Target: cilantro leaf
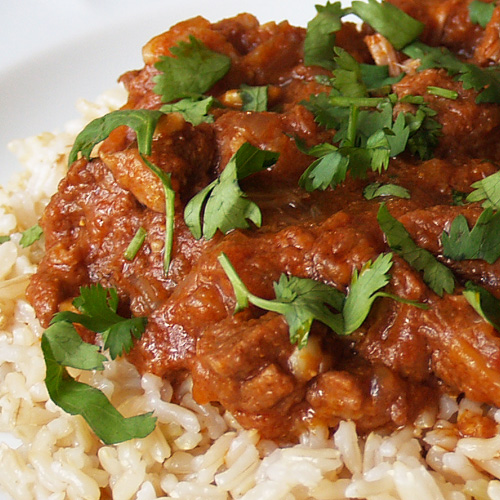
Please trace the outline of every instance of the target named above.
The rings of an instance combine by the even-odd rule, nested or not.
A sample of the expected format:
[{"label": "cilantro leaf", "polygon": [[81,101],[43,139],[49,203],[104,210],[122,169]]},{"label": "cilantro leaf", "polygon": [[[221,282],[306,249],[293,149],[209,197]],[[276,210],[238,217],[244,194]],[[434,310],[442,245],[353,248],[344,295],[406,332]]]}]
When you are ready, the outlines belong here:
[{"label": "cilantro leaf", "polygon": [[111,358],[114,359],[125,352],[129,352],[133,344],[133,337],[140,338],[145,328],[147,320],[145,317],[124,318],[117,314],[118,300],[116,289],[106,289],[98,284],[80,288],[80,296],[75,299],[73,304],[81,313],[76,313],[69,311],[57,313],[52,320],[52,325],[61,321],[80,324],[91,331],[102,334],[104,341],[104,348],[109,350]]},{"label": "cilantro leaf", "polygon": [[139,152],[145,155],[151,155],[151,147],[152,137],[158,121],[163,113],[159,111],[141,109],[136,110],[117,110],[109,113],[92,121],[80,132],[76,138],[68,159],[68,164],[71,165],[77,158],[79,152],[88,159],[94,147],[98,144],[106,139],[113,130],[123,125],[130,127],[136,132]]},{"label": "cilantro leaf", "polygon": [[473,24],[478,24],[484,29],[490,21],[494,11],[496,4],[495,2],[488,3],[478,0],[474,0],[468,6],[470,19]]},{"label": "cilantro leaf", "polygon": [[424,26],[421,22],[413,18],[397,7],[387,2],[380,3],[375,0],[368,0],[368,2],[352,1],[352,11],[376,31],[386,37],[397,50],[400,50],[417,38],[422,33]]},{"label": "cilantro leaf", "polygon": [[[152,417],[150,413],[133,417],[125,418],[115,409],[105,395],[98,389],[77,381],[70,377],[63,363],[57,360],[53,349],[62,350],[54,346],[62,339],[56,340],[47,330],[42,336],[41,344],[46,366],[46,377],[45,381],[48,392],[53,402],[67,412],[73,415],[81,415],[87,422],[101,440],[106,444],[113,444],[132,439],[146,437],[155,429],[156,419]],[[62,349],[69,344],[63,342]]]},{"label": "cilantro leaf", "polygon": [[389,246],[413,267],[418,271],[423,273],[423,280],[437,295],[442,296],[444,292],[451,293],[454,291],[455,284],[453,273],[445,266],[438,261],[430,252],[416,245],[407,231],[403,224],[393,217],[390,213],[385,204],[381,204],[377,217],[378,222],[387,239]]},{"label": "cilantro leaf", "polygon": [[208,90],[228,72],[231,66],[231,58],[223,54],[215,52],[206,47],[201,41],[190,35],[189,42],[182,41],[169,50],[175,57],[162,56],[155,66],[162,73],[152,78],[155,83],[154,92],[161,96],[163,102],[170,102],[181,98],[199,96]]},{"label": "cilantro leaf", "polygon": [[10,235],[4,235],[0,236],[0,244],[6,243],[7,242],[11,240],[11,239]]},{"label": "cilantro leaf", "polygon": [[492,265],[500,256],[500,212],[495,213],[492,208],[486,208],[481,214],[477,220],[472,230],[469,230],[467,219],[462,215],[458,215],[451,224],[449,232],[443,231],[441,238],[443,247],[443,255],[448,258],[455,260],[478,259],[482,259]]},{"label": "cilantro leaf", "polygon": [[23,232],[19,243],[21,247],[26,248],[30,246],[37,241],[43,236],[43,231],[41,227],[37,224]]},{"label": "cilantro leaf", "polygon": [[334,58],[334,49],[336,32],[341,29],[341,18],[345,13],[340,2],[333,3],[328,2],[325,6],[316,5],[317,14],[307,25],[306,37],[304,43],[304,64],[307,66],[320,66],[330,70],[335,67]]},{"label": "cilantro leaf", "polygon": [[246,197],[245,193],[240,189],[238,181],[252,174],[263,170],[273,165],[279,157],[279,153],[261,150],[248,143],[244,143],[232,157],[218,178],[207,186],[190,200],[186,206],[184,216],[186,224],[195,238],[199,239],[202,235],[207,239],[211,239],[218,229],[225,234],[233,229],[250,227],[247,219],[252,221],[258,228],[261,223],[261,212],[257,205]]},{"label": "cilantro leaf", "polygon": [[460,60],[450,51],[443,47],[431,47],[421,42],[415,42],[404,48],[403,52],[413,59],[420,59],[419,71],[431,68],[443,68],[452,76],[461,81],[464,89],[473,89],[478,92],[476,99],[476,103],[496,103],[500,102],[500,68],[497,66],[482,68],[471,63],[467,63]]},{"label": "cilantro leaf", "polygon": [[392,254],[388,253],[379,255],[375,262],[368,261],[362,268],[360,272],[354,271],[346,298],[342,309],[342,313],[344,320],[344,334],[349,334],[359,328],[366,318],[375,299],[381,295],[377,292],[389,282],[390,276],[387,274],[392,266]]},{"label": "cilantro leaf", "polygon": [[242,85],[240,91],[240,95],[243,103],[242,110],[245,111],[253,111],[260,112],[267,111],[268,103],[268,86],[254,86]]},{"label": "cilantro leaf", "polygon": [[103,363],[108,360],[105,356],[99,353],[99,347],[85,342],[80,337],[72,323],[65,321],[56,321],[51,324],[44,333],[45,340],[49,344],[54,360],[61,365],[84,370],[104,370]]},{"label": "cilantro leaf", "polygon": [[376,182],[366,186],[363,191],[363,195],[367,200],[371,200],[380,197],[393,196],[395,197],[408,199],[410,198],[410,194],[409,190],[401,186],[394,184],[383,184]]},{"label": "cilantro leaf", "polygon": [[368,92],[366,86],[363,81],[362,78],[361,66],[355,58],[345,50],[339,47],[334,48],[336,68],[333,71],[333,77],[332,84],[337,91],[342,95],[352,97],[368,97]]},{"label": "cilantro leaf", "polygon": [[161,112],[166,113],[172,113],[176,112],[181,114],[185,121],[191,123],[194,127],[204,122],[209,123],[213,122],[213,116],[208,113],[211,108],[216,102],[215,98],[210,96],[205,98],[186,98],[170,104],[164,104],[160,109]]},{"label": "cilantro leaf", "polygon": [[345,180],[349,163],[349,159],[337,150],[329,153],[314,161],[304,172],[299,180],[299,186],[311,192],[317,189],[325,190],[329,187],[334,188],[339,184]]},{"label": "cilantro leaf", "polygon": [[476,189],[468,195],[466,199],[467,202],[476,202],[483,201],[482,206],[485,208],[490,207],[496,210],[500,209],[500,171],[472,184],[472,187]]},{"label": "cilantro leaf", "polygon": [[481,317],[490,323],[494,328],[500,332],[500,301],[490,292],[484,288],[470,281],[466,282],[463,294],[469,303]]},{"label": "cilantro leaf", "polygon": [[362,64],[360,63],[361,79],[369,92],[375,92],[380,93],[382,89],[386,89],[390,90],[393,84],[398,83],[404,76],[404,72],[397,76],[391,77],[389,74],[389,70],[387,65]]}]

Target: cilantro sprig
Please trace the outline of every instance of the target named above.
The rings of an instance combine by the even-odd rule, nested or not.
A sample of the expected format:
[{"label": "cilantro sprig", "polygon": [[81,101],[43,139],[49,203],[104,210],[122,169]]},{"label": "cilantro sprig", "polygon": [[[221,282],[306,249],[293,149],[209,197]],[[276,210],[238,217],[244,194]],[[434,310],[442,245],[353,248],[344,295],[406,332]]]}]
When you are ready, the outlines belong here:
[{"label": "cilantro sprig", "polygon": [[437,295],[442,296],[444,292],[452,293],[455,287],[455,281],[454,276],[451,270],[441,263],[428,251],[418,246],[413,240],[403,224],[391,215],[385,204],[381,204],[377,216],[378,223],[385,235],[389,246],[415,269],[423,274],[423,280]]},{"label": "cilantro sprig", "polygon": [[82,287],[79,295],[73,303],[80,313],[69,311],[56,313],[48,329],[43,333],[41,344],[46,366],[46,375],[45,382],[50,396],[54,403],[70,414],[82,416],[100,439],[107,445],[146,436],[154,430],[156,419],[149,413],[133,417],[125,418],[116,410],[106,396],[98,389],[73,379],[65,367],[71,367],[83,370],[103,370],[106,359],[98,347],[84,342],[76,331],[74,324],[79,324],[90,330],[102,335],[104,342],[104,348],[108,349],[112,360],[132,348],[132,337],[140,338],[146,325],[146,317],[124,318],[117,314],[118,297],[115,289],[104,289],[101,285]]},{"label": "cilantro sprig", "polygon": [[197,97],[205,93],[218,81],[225,76],[231,67],[231,57],[211,50],[191,34],[188,42],[181,41],[169,50],[174,57],[162,56],[155,66],[161,73],[153,78],[156,85],[153,91],[162,97],[162,101],[167,103],[182,98]]},{"label": "cilantro sprig", "polygon": [[459,261],[469,259],[482,259],[492,265],[500,256],[500,212],[494,212],[490,206],[482,212],[472,229],[469,229],[468,222],[464,215],[458,215],[451,224],[449,231],[443,231],[441,238],[443,249],[443,255],[448,258]]},{"label": "cilantro sprig", "polygon": [[492,2],[488,3],[483,1],[478,0],[474,0],[468,5],[469,15],[470,19],[472,23],[480,25],[484,29],[490,21],[492,17],[494,10],[496,6],[496,2]]},{"label": "cilantro sprig", "polygon": [[379,297],[389,297],[398,301],[420,307],[427,306],[381,291],[388,284],[390,277],[388,272],[392,266],[392,254],[380,254],[374,262],[368,261],[359,272],[354,270],[347,295],[333,287],[319,281],[282,274],[278,282],[273,283],[276,299],[271,300],[260,298],[249,291],[240,278],[226,255],[222,253],[218,259],[233,287],[237,301],[235,313],[248,307],[250,303],[262,309],[284,315],[289,327],[290,342],[297,345],[299,349],[305,346],[314,320],[320,321],[339,335],[349,335],[361,326],[367,317],[375,300]]},{"label": "cilantro sprig", "polygon": [[485,208],[490,207],[496,210],[500,210],[500,171],[499,171],[472,184],[473,191],[467,195],[466,200],[469,203],[482,201],[482,206]]},{"label": "cilantro sprig", "polygon": [[193,197],[185,207],[184,218],[188,227],[195,238],[199,239],[203,236],[207,239],[211,239],[218,229],[224,234],[234,229],[249,227],[248,220],[252,221],[258,228],[261,224],[262,216],[259,208],[253,201],[249,200],[237,182],[252,174],[263,170],[273,165],[278,159],[279,153],[259,149],[249,143],[244,143],[228,162],[220,176]]}]

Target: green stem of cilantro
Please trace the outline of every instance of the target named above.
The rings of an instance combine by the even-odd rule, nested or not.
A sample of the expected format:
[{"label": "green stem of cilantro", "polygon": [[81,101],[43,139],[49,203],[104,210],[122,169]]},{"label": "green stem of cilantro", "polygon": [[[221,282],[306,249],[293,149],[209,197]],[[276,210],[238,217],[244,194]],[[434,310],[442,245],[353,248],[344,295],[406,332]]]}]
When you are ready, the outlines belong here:
[{"label": "green stem of cilantro", "polygon": [[163,265],[165,273],[168,274],[169,269],[172,257],[173,247],[174,224],[175,222],[174,216],[175,210],[175,192],[172,187],[171,180],[171,174],[165,172],[151,162],[144,156],[144,155],[140,155],[146,164],[160,180],[164,189],[166,218],[164,253],[164,261]]},{"label": "green stem of cilantro", "polygon": [[359,107],[353,104],[350,109],[349,120],[347,131],[347,140],[348,144],[354,146],[355,144],[357,132],[357,127],[359,115]]},{"label": "green stem of cilantro", "polygon": [[142,226],[137,231],[124,253],[124,258],[127,260],[132,261],[135,257],[142,246],[146,238],[147,232]]},{"label": "green stem of cilantro", "polygon": [[362,107],[375,107],[382,103],[386,101],[386,99],[381,97],[361,97],[339,96],[330,96],[329,99],[330,103],[334,106],[343,107],[349,107],[353,106]]},{"label": "green stem of cilantro", "polygon": [[458,93],[459,92],[448,89],[440,87],[432,86],[428,86],[427,89],[427,93],[433,95],[449,99],[456,100],[458,97]]},{"label": "green stem of cilantro", "polygon": [[249,304],[249,302],[260,308],[282,314],[284,314],[284,306],[274,301],[266,300],[252,294],[245,285],[237,273],[227,256],[223,253],[221,253],[218,258],[220,263],[227,275],[233,287],[237,302],[235,313],[239,312],[247,308]]}]

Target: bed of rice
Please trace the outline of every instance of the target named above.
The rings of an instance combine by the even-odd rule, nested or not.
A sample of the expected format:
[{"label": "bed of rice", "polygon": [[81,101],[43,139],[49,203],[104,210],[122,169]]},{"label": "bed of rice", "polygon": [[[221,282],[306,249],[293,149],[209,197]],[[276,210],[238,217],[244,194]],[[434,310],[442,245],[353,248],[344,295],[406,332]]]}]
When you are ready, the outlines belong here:
[{"label": "bed of rice", "polygon": [[171,403],[173,389],[168,382],[151,375],[141,376],[124,360],[110,363],[104,372],[79,374],[81,380],[100,388],[126,416],[154,410],[159,422],[155,431],[145,439],[105,446],[95,437],[81,418],[67,415],[49,400],[44,382],[45,367],[39,341],[42,330],[25,298],[26,285],[43,252],[43,241],[23,250],[19,245],[20,233],[35,224],[66,169],[66,156],[74,136],[86,122],[119,106],[124,98],[124,89],[116,89],[92,103],[78,102],[81,117],[59,134],[47,133],[10,144],[11,148],[25,167],[25,171],[0,190],[0,235],[12,234],[11,241],[0,244],[0,431],[16,437],[17,445],[0,444],[0,486],[14,499],[84,499],[147,500],[159,498],[272,500],[365,498],[370,500],[411,499],[500,499],[500,442],[500,434],[492,438],[460,438],[454,422],[460,412],[487,414],[500,424],[500,410],[482,407],[466,400],[459,403],[448,397],[443,398],[439,415],[423,414],[414,428],[404,428],[386,437],[373,433],[365,439],[358,438],[353,423],[343,422],[332,436],[322,427],[302,436],[300,444],[280,449],[272,442],[261,440],[255,431],[241,429],[231,416],[210,405],[199,406],[192,398],[189,381],[182,388],[180,405]]}]

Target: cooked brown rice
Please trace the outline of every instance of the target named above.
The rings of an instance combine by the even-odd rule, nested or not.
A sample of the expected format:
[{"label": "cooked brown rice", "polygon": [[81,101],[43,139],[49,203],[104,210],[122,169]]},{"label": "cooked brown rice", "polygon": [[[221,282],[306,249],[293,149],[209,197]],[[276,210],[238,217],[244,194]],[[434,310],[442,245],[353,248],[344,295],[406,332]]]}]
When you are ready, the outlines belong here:
[{"label": "cooked brown rice", "polygon": [[81,374],[80,379],[101,389],[125,415],[154,410],[160,424],[148,438],[105,447],[91,432],[81,417],[68,416],[50,401],[44,383],[44,363],[40,347],[41,328],[23,292],[44,249],[40,242],[25,250],[19,246],[20,232],[35,224],[65,171],[66,156],[73,137],[85,122],[120,106],[126,96],[120,88],[101,97],[96,103],[80,102],[78,106],[83,117],[58,134],[47,133],[10,144],[11,148],[26,168],[0,191],[0,234],[12,234],[11,241],[0,245],[0,430],[18,438],[18,448],[0,444],[0,486],[14,499],[81,499],[150,500],[155,498],[272,500],[365,498],[370,500],[411,499],[500,499],[500,434],[490,439],[460,438],[454,423],[460,412],[487,414],[500,424],[500,411],[480,406],[469,401],[443,397],[439,415],[426,414],[421,416],[415,428],[405,428],[386,436],[372,433],[365,439],[358,438],[353,423],[343,421],[332,437],[321,426],[303,436],[299,445],[280,449],[272,442],[261,440],[257,432],[241,429],[231,416],[210,405],[201,406],[193,400],[189,380],[181,388],[180,405],[171,403],[173,390],[169,382],[152,375],[139,376],[133,367],[125,361],[110,362],[103,373]]}]

